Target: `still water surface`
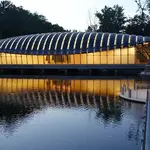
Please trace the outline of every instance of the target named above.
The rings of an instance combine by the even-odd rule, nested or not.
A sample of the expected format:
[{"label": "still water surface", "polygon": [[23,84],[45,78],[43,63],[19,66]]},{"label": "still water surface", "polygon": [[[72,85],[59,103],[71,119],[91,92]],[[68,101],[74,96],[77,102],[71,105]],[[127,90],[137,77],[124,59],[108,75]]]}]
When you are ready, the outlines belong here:
[{"label": "still water surface", "polygon": [[40,79],[18,79],[4,78],[0,80],[0,150],[75,150],[126,150],[140,150],[141,146],[143,115],[144,117],[144,105],[125,101],[118,98],[118,94],[120,91],[120,85],[125,84],[132,88],[133,88],[136,83],[140,84],[140,82],[133,79],[95,80],[62,80]]}]

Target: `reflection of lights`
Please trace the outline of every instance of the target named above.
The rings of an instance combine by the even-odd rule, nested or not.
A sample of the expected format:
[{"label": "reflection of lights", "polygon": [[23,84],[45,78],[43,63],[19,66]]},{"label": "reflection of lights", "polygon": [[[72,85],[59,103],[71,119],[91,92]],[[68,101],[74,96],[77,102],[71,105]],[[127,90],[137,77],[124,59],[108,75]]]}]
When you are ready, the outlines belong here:
[{"label": "reflection of lights", "polygon": [[[53,108],[57,107],[62,108],[73,108],[80,109],[80,108],[88,110],[90,109],[96,113],[97,114],[96,119],[101,118],[105,121],[105,118],[107,123],[108,116],[109,120],[113,120],[117,123],[116,119],[117,119],[119,115],[121,118],[121,113],[120,109],[121,105],[117,101],[116,103],[113,97],[106,103],[111,103],[110,108],[106,108],[109,106],[105,105],[106,101],[106,97],[96,96],[86,93],[68,93],[64,92],[48,91],[39,91],[33,90],[35,91],[26,91],[17,93],[13,93],[7,94],[9,93],[1,93],[0,100],[0,110],[0,123],[1,123],[7,126],[7,128],[11,127],[14,124],[20,120],[24,119],[29,116],[28,115],[28,114],[32,114],[36,112],[38,110],[49,107]],[[107,112],[109,109],[109,115]],[[8,119],[9,120],[8,125],[7,124]],[[122,120],[120,118],[118,121]],[[6,112],[9,110],[9,113]],[[5,120],[5,123],[2,121]]]},{"label": "reflection of lights", "polygon": [[45,92],[46,91],[32,91],[30,92],[12,93],[8,94],[4,93],[1,93],[0,102],[5,104],[17,106],[26,107],[30,108],[35,107],[43,107],[48,105],[52,106],[67,107],[73,107],[71,106],[77,107],[82,106],[99,108],[100,107],[105,108],[104,103],[108,105],[105,106],[109,106],[110,109],[110,104],[108,103],[113,102],[114,104],[114,99],[112,96],[109,100],[108,96],[104,97],[100,96],[95,96],[87,94],[89,93],[84,94],[72,93],[59,92],[53,91],[54,92],[49,91]]},{"label": "reflection of lights", "polygon": [[21,92],[38,90],[41,91],[53,91],[66,92],[71,93],[69,92],[83,93],[87,93],[95,95],[115,95],[120,92],[120,86],[124,84],[131,88],[133,88],[135,83],[134,80],[127,80],[123,79],[119,80],[58,80],[40,79],[11,79],[9,78],[7,79],[3,78],[5,79],[0,79],[0,92],[5,93]]},{"label": "reflection of lights", "polygon": [[[112,125],[112,121],[116,125],[120,124],[123,115],[121,114],[125,112],[124,107],[117,98],[114,98],[115,93],[116,89],[110,89],[123,84],[127,83],[131,86],[134,86],[134,80],[95,80],[81,80],[57,81],[45,79],[1,79],[0,82],[0,89],[1,96],[0,97],[0,110],[6,109],[4,111],[0,111],[0,122],[2,126],[9,128],[16,128],[16,126],[17,122],[21,122],[28,117],[39,110],[49,107],[52,109],[56,107],[60,109],[66,108],[71,110],[72,108],[77,110],[82,108],[86,111],[93,112],[94,118],[99,119],[106,125]],[[58,86],[64,87],[62,91],[54,87]],[[92,90],[91,86],[94,88]],[[9,109],[9,114],[7,113]],[[112,93],[109,92],[112,91]],[[123,102],[126,103],[128,102]],[[140,110],[141,113],[141,109]]]}]

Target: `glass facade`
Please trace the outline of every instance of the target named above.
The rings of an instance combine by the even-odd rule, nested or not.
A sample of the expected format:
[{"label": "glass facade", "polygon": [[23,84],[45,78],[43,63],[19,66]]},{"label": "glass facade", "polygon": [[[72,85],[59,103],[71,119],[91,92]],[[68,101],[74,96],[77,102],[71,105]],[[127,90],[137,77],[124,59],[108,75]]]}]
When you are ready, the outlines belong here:
[{"label": "glass facade", "polygon": [[18,54],[0,53],[0,64],[143,64],[147,63],[148,59],[144,54],[144,53],[137,51],[137,48],[133,47],[131,48],[125,48],[112,50],[108,50],[100,52],[87,53],[81,54],[74,54],[62,55],[58,54],[54,55],[32,55]]},{"label": "glass facade", "polygon": [[147,62],[150,56],[149,52],[150,48],[149,41],[150,43],[150,37],[145,37],[133,35],[123,34],[106,33],[92,32],[77,32],[71,33],[72,32],[64,33],[48,33],[42,34],[28,35],[1,40],[0,41],[0,64],[142,64]]}]

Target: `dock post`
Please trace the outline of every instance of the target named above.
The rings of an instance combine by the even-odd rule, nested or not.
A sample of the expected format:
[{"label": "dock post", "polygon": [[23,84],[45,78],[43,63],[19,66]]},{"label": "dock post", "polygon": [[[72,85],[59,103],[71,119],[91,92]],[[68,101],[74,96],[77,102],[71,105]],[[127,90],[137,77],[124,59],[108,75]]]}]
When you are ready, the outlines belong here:
[{"label": "dock post", "polygon": [[124,94],[124,88],[125,87],[121,86],[121,92],[123,96]]},{"label": "dock post", "polygon": [[127,89],[125,84],[123,85],[124,91],[125,93]]},{"label": "dock post", "polygon": [[135,83],[135,90],[136,94],[135,92],[136,96],[136,99],[138,99],[138,90],[137,83]]},{"label": "dock post", "polygon": [[129,98],[131,98],[132,94],[132,92],[130,88],[129,87],[128,92]]}]

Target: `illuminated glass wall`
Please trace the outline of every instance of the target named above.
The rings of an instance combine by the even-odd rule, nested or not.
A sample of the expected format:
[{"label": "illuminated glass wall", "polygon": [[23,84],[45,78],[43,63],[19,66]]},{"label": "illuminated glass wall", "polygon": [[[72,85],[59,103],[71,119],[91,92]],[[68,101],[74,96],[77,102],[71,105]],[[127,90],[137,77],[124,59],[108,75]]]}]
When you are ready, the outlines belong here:
[{"label": "illuminated glass wall", "polygon": [[45,33],[39,34],[27,35],[0,40],[0,64],[139,64],[146,63],[150,55],[146,49],[150,47],[148,43],[148,47],[145,46],[147,41],[149,44],[150,38],[140,36],[124,34],[105,33],[95,32],[66,32],[62,33]]},{"label": "illuminated glass wall", "polygon": [[82,54],[55,55],[30,55],[18,54],[0,53],[0,64],[136,64],[147,63],[147,61],[145,57],[140,53],[136,53],[136,48],[125,48],[123,49],[118,49],[106,51],[89,53],[84,54],[80,53]]}]

